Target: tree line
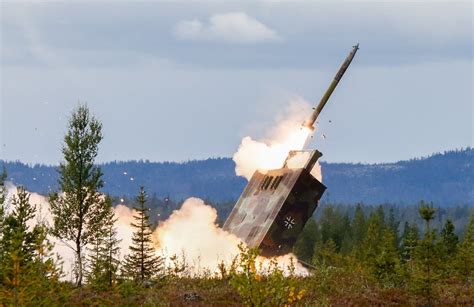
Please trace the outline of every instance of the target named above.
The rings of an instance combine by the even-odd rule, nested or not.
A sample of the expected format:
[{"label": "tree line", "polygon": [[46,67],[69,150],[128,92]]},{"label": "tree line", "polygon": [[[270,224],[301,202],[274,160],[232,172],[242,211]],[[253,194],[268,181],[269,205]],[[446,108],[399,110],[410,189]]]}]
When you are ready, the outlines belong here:
[{"label": "tree line", "polygon": [[432,204],[421,201],[418,206],[418,218],[425,224],[421,229],[416,222],[411,223],[407,221],[402,225],[395,215],[393,206],[387,213],[383,206],[370,210],[358,203],[351,217],[347,207],[326,205],[317,219],[312,218],[308,222],[293,249],[298,258],[314,266],[334,268],[360,268],[369,273],[382,287],[391,288],[407,287],[430,298],[432,294],[435,283],[456,279],[466,283],[472,283],[474,270],[474,212],[471,208],[469,220],[461,236],[457,235],[452,220],[448,219],[439,230],[431,225],[436,217],[437,211]]}]

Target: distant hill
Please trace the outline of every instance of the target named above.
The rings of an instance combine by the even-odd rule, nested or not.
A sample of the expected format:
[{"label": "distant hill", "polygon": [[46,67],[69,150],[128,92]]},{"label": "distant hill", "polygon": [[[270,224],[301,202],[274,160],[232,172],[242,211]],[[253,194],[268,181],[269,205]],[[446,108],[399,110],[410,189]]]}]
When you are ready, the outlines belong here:
[{"label": "distant hill", "polygon": [[373,164],[349,164],[345,163],[323,164],[323,180],[328,189],[330,201],[348,203],[360,201],[368,204],[383,203],[392,203],[405,204],[414,203],[420,200],[432,201],[438,205],[469,204],[474,205],[474,149],[469,148],[464,150],[445,152],[441,154],[434,154],[428,158],[414,159],[395,163]]},{"label": "distant hill", "polygon": [[[323,181],[328,188],[324,199],[338,203],[348,203],[363,202],[367,204],[389,203],[402,204],[417,203],[420,199],[431,201],[440,206],[447,206],[457,204],[474,204],[474,164],[473,159],[474,149],[466,149],[434,154],[430,157],[392,163],[376,164],[322,163]],[[114,196],[134,197],[140,185],[144,185],[150,194],[160,197],[169,196],[173,199],[178,200],[193,196],[215,201],[236,200],[246,184],[246,180],[234,174],[234,162],[229,158],[213,158],[208,160],[191,161],[183,163],[165,162],[159,163],[144,161],[112,162],[101,165],[104,174],[105,186],[104,191]],[[24,185],[31,191],[45,194],[52,189],[57,189],[57,167],[41,165],[30,166],[19,162],[6,162],[0,161],[7,168],[9,180],[16,184]]]}]

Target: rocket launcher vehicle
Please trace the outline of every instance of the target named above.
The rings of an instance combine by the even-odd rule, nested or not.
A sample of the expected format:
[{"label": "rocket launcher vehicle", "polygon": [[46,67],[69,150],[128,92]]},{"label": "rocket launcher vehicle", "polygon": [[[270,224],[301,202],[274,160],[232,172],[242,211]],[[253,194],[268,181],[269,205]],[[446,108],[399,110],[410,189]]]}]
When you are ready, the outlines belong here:
[{"label": "rocket launcher vehicle", "polygon": [[[318,150],[296,150],[290,152],[282,168],[263,171],[258,170],[254,173],[223,226],[223,229],[235,235],[245,242],[249,248],[258,248],[263,256],[269,257],[283,255],[292,251],[293,246],[306,223],[313,214],[326,188],[316,177],[317,167],[316,162],[322,155]],[[314,129],[314,123],[351,62],[358,49],[358,43],[345,60],[317,107],[303,126]]]},{"label": "rocket launcher vehicle", "polygon": [[257,247],[262,255],[268,257],[283,255],[291,252],[293,246],[307,221],[313,214],[326,187],[311,174],[316,162],[322,155],[318,150],[314,151],[291,151],[283,167],[279,169],[269,170],[265,173],[257,170],[253,175],[223,226],[224,230],[232,233],[241,239],[251,248]]}]

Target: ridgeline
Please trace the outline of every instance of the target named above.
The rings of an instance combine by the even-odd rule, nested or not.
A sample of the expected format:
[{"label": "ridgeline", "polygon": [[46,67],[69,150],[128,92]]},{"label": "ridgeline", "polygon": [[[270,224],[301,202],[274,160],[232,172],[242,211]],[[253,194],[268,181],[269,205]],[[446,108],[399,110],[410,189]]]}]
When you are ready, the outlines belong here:
[{"label": "ridgeline", "polygon": [[[351,203],[362,202],[366,204],[390,203],[403,205],[416,203],[420,200],[431,201],[437,206],[448,206],[460,204],[474,204],[474,149],[468,148],[460,150],[437,153],[425,158],[420,158],[392,163],[374,164],[330,163],[322,162],[323,182],[328,188],[324,200],[336,203]],[[141,185],[145,186],[150,195],[156,194],[159,198],[169,197],[177,201],[192,196],[218,202],[236,200],[246,184],[246,179],[236,176],[234,170],[235,165],[231,158],[211,158],[204,160],[198,160],[180,163],[139,161],[113,162],[101,164],[105,183],[104,191],[114,196],[130,198],[137,194]],[[29,191],[46,194],[51,190],[57,189],[57,166],[29,165],[19,162],[0,161],[8,171],[8,180],[17,185],[25,185]]]}]

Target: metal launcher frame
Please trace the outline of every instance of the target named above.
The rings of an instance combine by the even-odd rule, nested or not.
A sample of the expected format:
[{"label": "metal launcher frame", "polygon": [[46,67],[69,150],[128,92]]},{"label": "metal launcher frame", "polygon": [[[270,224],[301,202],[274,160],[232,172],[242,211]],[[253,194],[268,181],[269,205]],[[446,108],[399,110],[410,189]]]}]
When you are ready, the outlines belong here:
[{"label": "metal launcher frame", "polygon": [[269,170],[265,173],[258,171],[254,173],[225,223],[223,228],[239,237],[251,248],[258,247],[263,256],[277,256],[291,252],[293,246],[307,221],[313,214],[326,187],[311,174],[317,160],[323,155],[318,150],[313,151],[291,151],[288,156],[282,168]]}]

